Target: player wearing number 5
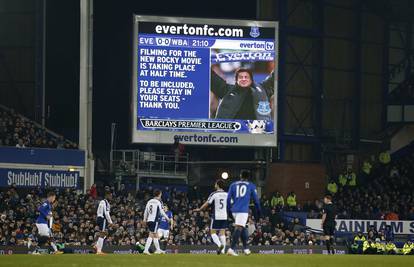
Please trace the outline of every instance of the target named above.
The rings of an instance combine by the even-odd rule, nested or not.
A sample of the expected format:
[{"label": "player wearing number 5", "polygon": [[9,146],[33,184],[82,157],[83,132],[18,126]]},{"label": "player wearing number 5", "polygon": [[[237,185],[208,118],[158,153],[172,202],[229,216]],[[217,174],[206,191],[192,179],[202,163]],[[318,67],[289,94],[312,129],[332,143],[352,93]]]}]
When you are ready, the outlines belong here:
[{"label": "player wearing number 5", "polygon": [[251,253],[247,246],[248,236],[248,232],[246,226],[248,218],[249,210],[249,206],[251,198],[253,198],[258,215],[261,213],[260,207],[260,203],[257,195],[256,186],[252,183],[248,181],[250,178],[250,171],[246,170],[242,170],[240,174],[240,180],[231,184],[228,193],[227,201],[227,205],[232,214],[234,221],[234,231],[232,236],[231,247],[226,254],[233,256],[238,256],[235,250],[241,236],[243,247],[243,251],[247,256]]},{"label": "player wearing number 5", "polygon": [[149,251],[150,247],[153,241],[156,249],[155,254],[161,254],[166,253],[160,249],[160,246],[157,232],[158,228],[159,216],[163,216],[167,222],[171,222],[171,220],[165,212],[162,206],[161,199],[163,193],[159,190],[154,190],[154,198],[148,201],[144,212],[143,225],[147,224],[149,231],[149,235],[146,242],[144,251],[143,253],[147,255],[151,255]]},{"label": "player wearing number 5", "polygon": [[212,210],[211,219],[211,236],[213,241],[218,247],[217,254],[224,254],[225,250],[226,240],[225,231],[228,227],[227,214],[227,194],[224,190],[224,182],[220,180],[215,183],[215,187],[216,191],[210,194],[207,201],[199,208],[194,210],[196,212],[203,210],[210,205]]}]

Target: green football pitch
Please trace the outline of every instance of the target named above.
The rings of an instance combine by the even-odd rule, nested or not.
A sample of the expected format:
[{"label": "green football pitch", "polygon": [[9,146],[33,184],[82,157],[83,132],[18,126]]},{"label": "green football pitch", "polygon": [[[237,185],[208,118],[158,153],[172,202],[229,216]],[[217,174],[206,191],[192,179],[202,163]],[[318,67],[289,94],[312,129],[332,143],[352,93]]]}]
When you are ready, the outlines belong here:
[{"label": "green football pitch", "polygon": [[0,256],[0,267],[6,266],[15,267],[21,266],[34,267],[44,267],[63,266],[78,267],[83,266],[92,267],[96,266],[107,267],[119,267],[117,266],[134,267],[148,266],[155,267],[205,267],[227,267],[250,267],[254,266],[273,267],[335,267],[339,266],[350,267],[370,267],[381,266],[388,267],[395,266],[402,267],[414,266],[414,256],[383,256],[351,255],[257,255],[233,257],[223,255],[199,255],[181,254],[159,255],[143,256],[145,255],[120,255],[110,254],[101,256],[95,255],[65,254],[67,255],[6,255]]}]

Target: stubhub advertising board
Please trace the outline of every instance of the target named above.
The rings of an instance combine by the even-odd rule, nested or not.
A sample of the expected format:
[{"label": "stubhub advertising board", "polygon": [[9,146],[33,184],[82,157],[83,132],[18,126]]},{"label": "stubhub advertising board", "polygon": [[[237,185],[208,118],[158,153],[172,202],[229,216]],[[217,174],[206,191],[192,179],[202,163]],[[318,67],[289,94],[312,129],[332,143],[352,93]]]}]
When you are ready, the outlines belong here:
[{"label": "stubhub advertising board", "polygon": [[134,40],[132,102],[132,143],[150,143],[171,144],[176,137],[183,143],[191,144],[231,146],[276,146],[277,113],[277,68],[278,26],[276,22],[162,17],[134,15]]}]

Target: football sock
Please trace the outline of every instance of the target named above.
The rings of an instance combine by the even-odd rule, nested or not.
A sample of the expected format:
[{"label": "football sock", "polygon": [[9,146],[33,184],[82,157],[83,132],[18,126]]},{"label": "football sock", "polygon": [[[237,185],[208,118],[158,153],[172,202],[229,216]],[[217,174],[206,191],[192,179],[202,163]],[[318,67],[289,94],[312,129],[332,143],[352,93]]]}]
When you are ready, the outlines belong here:
[{"label": "football sock", "polygon": [[221,246],[221,243],[217,234],[213,233],[215,234],[211,234],[212,239],[215,244],[219,247]]},{"label": "football sock", "polygon": [[330,244],[330,240],[329,239],[324,242],[326,242],[326,246],[328,254],[330,254],[330,246],[331,248]]},{"label": "football sock", "polygon": [[160,240],[162,248],[162,250],[166,251],[164,250],[166,250],[168,241],[165,239],[161,239],[163,240]]},{"label": "football sock", "polygon": [[330,238],[331,252],[333,254],[335,254],[334,242],[334,238]]},{"label": "football sock", "polygon": [[159,239],[157,238],[153,238],[154,244],[157,252],[158,250],[159,252],[160,248]]},{"label": "football sock", "polygon": [[146,241],[145,247],[144,251],[148,252],[150,247],[152,243],[153,238],[152,237],[148,237]]},{"label": "football sock", "polygon": [[226,246],[226,236],[225,235],[221,235],[219,236],[222,246],[223,244],[224,250]]},{"label": "football sock", "polygon": [[243,228],[241,233],[241,237],[243,245],[243,249],[247,249],[248,233],[248,232],[247,228]]},{"label": "football sock", "polygon": [[58,251],[56,244],[54,242],[50,242],[50,244],[52,248],[54,251],[54,252]]},{"label": "football sock", "polygon": [[100,237],[99,236],[96,246],[97,248],[97,252],[102,252],[103,245],[104,241],[104,238]]},{"label": "football sock", "polygon": [[234,251],[235,249],[238,244],[241,233],[241,230],[238,228],[236,228],[233,233],[232,237],[231,246],[231,247]]}]

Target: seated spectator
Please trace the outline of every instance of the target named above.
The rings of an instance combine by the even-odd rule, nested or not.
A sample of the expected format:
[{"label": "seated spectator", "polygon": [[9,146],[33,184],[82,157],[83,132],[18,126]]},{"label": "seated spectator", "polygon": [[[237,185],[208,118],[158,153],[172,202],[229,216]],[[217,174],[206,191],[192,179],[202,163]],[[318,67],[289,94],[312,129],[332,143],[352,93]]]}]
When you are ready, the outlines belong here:
[{"label": "seated spectator", "polygon": [[296,209],[297,205],[296,195],[293,191],[288,194],[290,195],[288,195],[286,200],[288,209],[291,210],[291,211]]},{"label": "seated spectator", "polygon": [[398,251],[396,246],[392,241],[388,241],[385,246],[385,254],[392,255],[398,254],[397,253]]},{"label": "seated spectator", "polygon": [[360,243],[362,244],[365,240],[366,242],[366,238],[360,230],[354,238],[354,243]]},{"label": "seated spectator", "polygon": [[328,184],[327,186],[327,190],[332,196],[336,194],[338,190],[338,189],[337,185],[335,181],[331,180]]},{"label": "seated spectator", "polygon": [[374,243],[371,239],[367,239],[369,240],[364,241],[363,246],[363,253],[366,254],[377,254],[377,247],[375,243],[375,241]]},{"label": "seated spectator", "polygon": [[402,253],[405,255],[414,255],[414,243],[412,241],[414,240],[409,239],[404,245],[402,249]]},{"label": "seated spectator", "polygon": [[89,194],[93,199],[97,199],[97,190],[96,183],[94,183],[91,187],[89,191]]},{"label": "seated spectator", "polygon": [[277,210],[283,209],[285,202],[284,204],[284,199],[282,195],[277,191],[272,195],[271,202],[271,206],[273,209],[275,208],[279,209]]},{"label": "seated spectator", "polygon": [[357,178],[355,172],[351,169],[353,168],[348,168],[347,171],[346,175],[347,183],[348,185],[353,187],[356,186],[357,182]]},{"label": "seated spectator", "polygon": [[374,240],[379,236],[377,231],[374,226],[371,226],[368,231],[367,235],[367,239]]},{"label": "seated spectator", "polygon": [[390,171],[390,178],[396,178],[400,176],[399,173],[397,166],[393,166]]},{"label": "seated spectator", "polygon": [[377,238],[375,241],[375,245],[377,249],[377,254],[384,254],[386,251],[386,246],[385,242],[380,240],[380,238]]},{"label": "seated spectator", "polygon": [[25,148],[26,147],[22,139],[20,138],[19,137],[18,142],[16,145],[17,148]]},{"label": "seated spectator", "polygon": [[363,250],[363,245],[366,240],[366,239],[362,232],[358,232],[358,234],[354,237],[353,242],[351,246],[351,252],[354,254],[362,254]]},{"label": "seated spectator", "polygon": [[273,230],[278,224],[279,224],[283,222],[283,221],[280,215],[277,213],[275,209],[273,209],[271,210],[270,219],[269,217],[270,224]]},{"label": "seated spectator", "polygon": [[294,218],[291,223],[290,226],[290,231],[295,232],[303,232],[305,228],[304,226],[300,224],[299,218]]},{"label": "seated spectator", "polygon": [[386,165],[390,163],[391,159],[390,153],[388,151],[384,151],[379,154],[379,162],[384,165]]},{"label": "seated spectator", "polygon": [[368,176],[370,175],[372,167],[371,162],[370,164],[369,159],[367,159],[365,160],[364,161],[362,166],[362,170],[365,175]]}]

